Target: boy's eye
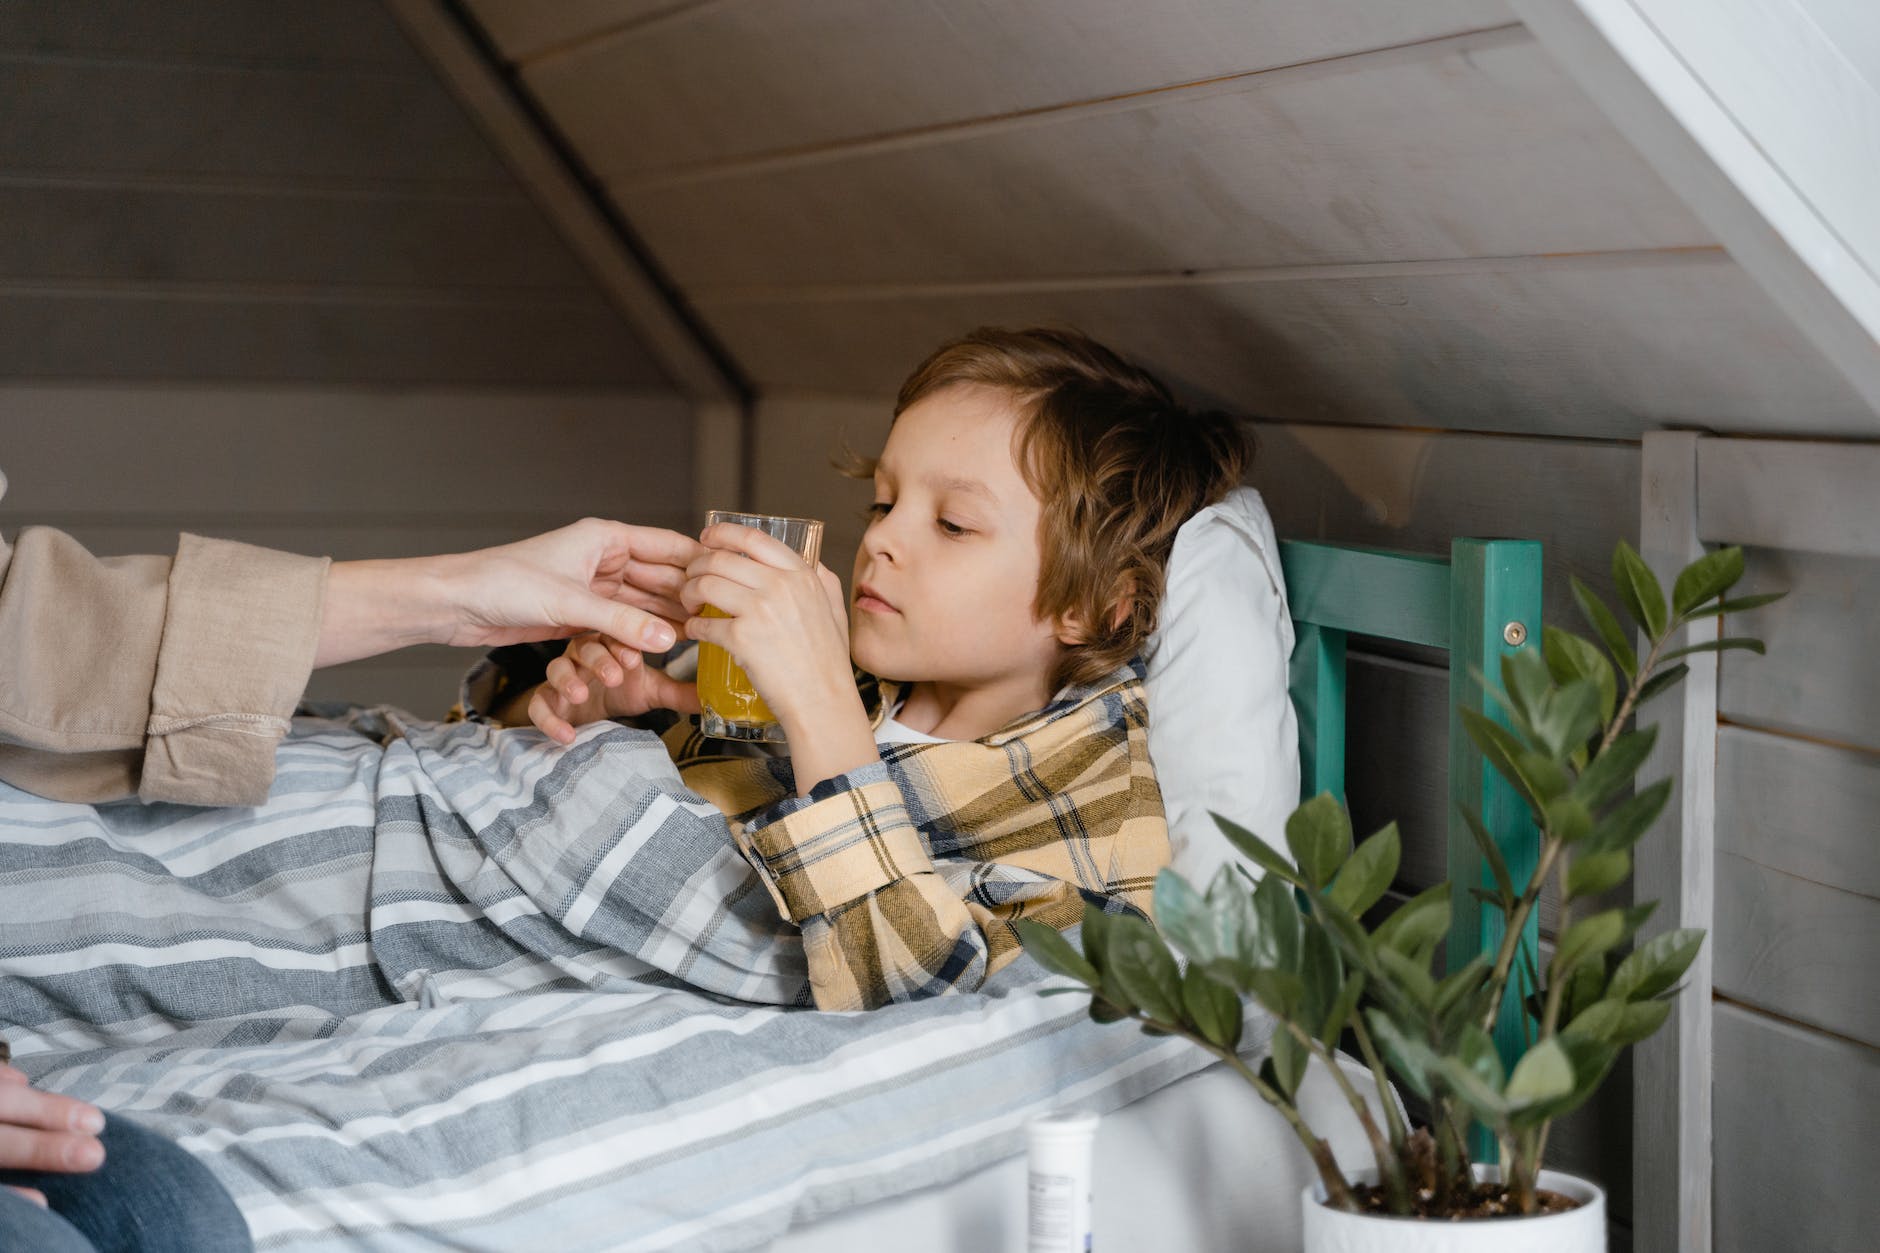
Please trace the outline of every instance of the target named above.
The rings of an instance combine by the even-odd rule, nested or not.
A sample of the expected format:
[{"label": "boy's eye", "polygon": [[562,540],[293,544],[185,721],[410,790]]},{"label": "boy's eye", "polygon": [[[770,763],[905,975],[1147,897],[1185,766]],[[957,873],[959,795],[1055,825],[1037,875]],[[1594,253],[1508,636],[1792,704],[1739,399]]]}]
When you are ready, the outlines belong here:
[{"label": "boy's eye", "polygon": [[865,517],[876,518],[884,516],[891,510],[892,506],[890,502],[873,502],[864,511]]},{"label": "boy's eye", "polygon": [[942,517],[937,520],[939,526],[948,536],[961,536],[967,534],[967,529]]}]

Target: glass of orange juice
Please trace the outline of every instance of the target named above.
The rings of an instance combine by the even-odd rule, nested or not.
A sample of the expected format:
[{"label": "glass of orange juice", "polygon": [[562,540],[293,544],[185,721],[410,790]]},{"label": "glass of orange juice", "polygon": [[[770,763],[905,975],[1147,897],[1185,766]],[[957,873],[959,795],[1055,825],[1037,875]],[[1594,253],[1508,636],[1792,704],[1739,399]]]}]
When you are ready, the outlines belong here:
[{"label": "glass of orange juice", "polygon": [[[781,742],[785,739],[783,729],[740,665],[726,649],[710,643],[700,642],[696,682],[703,710],[701,729],[708,736],[735,740]],[[758,529],[788,545],[813,568],[819,560],[823,523],[819,520],[718,510],[706,514],[706,526],[727,522]],[[709,603],[702,608],[702,617],[726,616]]]}]

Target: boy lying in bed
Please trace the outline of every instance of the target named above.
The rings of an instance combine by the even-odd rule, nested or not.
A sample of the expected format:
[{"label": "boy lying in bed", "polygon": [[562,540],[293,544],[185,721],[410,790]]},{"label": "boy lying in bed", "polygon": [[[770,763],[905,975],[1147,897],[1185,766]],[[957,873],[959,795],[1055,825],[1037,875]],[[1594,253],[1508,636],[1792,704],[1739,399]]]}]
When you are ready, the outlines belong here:
[{"label": "boy lying in bed", "polygon": [[[737,755],[681,718],[663,736],[686,784],[720,809],[783,916],[801,928],[815,1004],[849,1010],[974,987],[1020,951],[1012,922],[1020,916],[1071,927],[1088,899],[1148,911],[1154,875],[1170,858],[1161,800],[1148,757],[1141,649],[1153,633],[1167,560],[1181,522],[1240,483],[1250,449],[1230,418],[1184,412],[1158,380],[1085,337],[1069,332],[980,330],[937,350],[902,386],[886,447],[872,464],[873,516],[856,556],[847,612],[836,577],[761,532],[726,524],[707,529],[681,598],[695,616],[707,602],[728,616],[689,618],[685,633],[734,653],[787,732],[789,759]],[[697,711],[697,691],[601,636],[586,635],[545,667],[502,649],[469,703],[507,723],[527,719],[565,744],[579,724],[620,717],[655,726],[663,709]]]}]

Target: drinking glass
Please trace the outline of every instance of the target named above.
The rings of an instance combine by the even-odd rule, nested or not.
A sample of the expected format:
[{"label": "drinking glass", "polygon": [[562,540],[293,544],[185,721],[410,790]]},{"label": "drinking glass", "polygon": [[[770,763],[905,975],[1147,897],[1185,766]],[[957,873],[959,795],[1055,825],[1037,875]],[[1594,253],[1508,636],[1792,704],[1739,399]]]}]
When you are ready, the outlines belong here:
[{"label": "drinking glass", "polygon": [[[783,742],[783,729],[742,668],[725,648],[701,641],[697,677],[698,690],[703,710],[701,729],[708,736],[733,740]],[[706,526],[729,522],[757,529],[785,543],[813,568],[818,563],[823,525],[819,520],[711,509],[706,516]],[[702,617],[725,617],[721,611],[708,604],[701,609]]]}]

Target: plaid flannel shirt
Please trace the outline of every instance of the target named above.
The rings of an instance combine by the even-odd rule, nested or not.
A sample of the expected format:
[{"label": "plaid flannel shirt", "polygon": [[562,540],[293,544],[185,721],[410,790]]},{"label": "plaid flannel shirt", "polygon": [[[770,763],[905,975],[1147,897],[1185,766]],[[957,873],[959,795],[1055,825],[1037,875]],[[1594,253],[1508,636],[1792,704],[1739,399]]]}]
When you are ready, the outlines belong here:
[{"label": "plaid flannel shirt", "polygon": [[[783,917],[801,928],[814,1001],[821,1009],[858,1009],[972,989],[1021,951],[1014,921],[1026,917],[1063,930],[1080,922],[1085,902],[1149,915],[1154,875],[1171,860],[1161,796],[1149,761],[1143,667],[1136,661],[1093,684],[1065,689],[1048,705],[979,740],[882,745],[880,761],[824,781],[798,798],[787,758],[750,754],[699,732],[695,719],[675,719],[661,735],[687,786],[725,813],[738,846],[765,884]],[[877,729],[901,698],[901,685],[860,675],[861,692]],[[494,708],[488,698],[469,707]]]}]

